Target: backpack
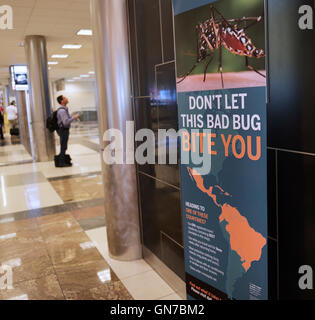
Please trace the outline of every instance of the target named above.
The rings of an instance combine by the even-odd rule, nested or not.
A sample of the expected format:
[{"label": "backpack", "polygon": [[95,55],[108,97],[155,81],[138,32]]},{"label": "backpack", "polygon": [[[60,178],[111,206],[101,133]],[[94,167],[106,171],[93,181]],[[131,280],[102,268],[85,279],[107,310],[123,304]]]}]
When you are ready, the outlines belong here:
[{"label": "backpack", "polygon": [[53,133],[54,131],[59,129],[57,116],[58,110],[57,110],[50,114],[46,121],[46,127],[49,131]]}]

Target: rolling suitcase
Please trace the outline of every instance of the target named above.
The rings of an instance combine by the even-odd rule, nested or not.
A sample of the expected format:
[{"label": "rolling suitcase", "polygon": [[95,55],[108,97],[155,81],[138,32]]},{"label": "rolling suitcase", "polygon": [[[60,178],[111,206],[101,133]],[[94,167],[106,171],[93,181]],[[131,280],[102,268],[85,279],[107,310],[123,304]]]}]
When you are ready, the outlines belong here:
[{"label": "rolling suitcase", "polygon": [[10,135],[13,136],[19,136],[19,129],[17,128],[11,128],[10,131]]}]

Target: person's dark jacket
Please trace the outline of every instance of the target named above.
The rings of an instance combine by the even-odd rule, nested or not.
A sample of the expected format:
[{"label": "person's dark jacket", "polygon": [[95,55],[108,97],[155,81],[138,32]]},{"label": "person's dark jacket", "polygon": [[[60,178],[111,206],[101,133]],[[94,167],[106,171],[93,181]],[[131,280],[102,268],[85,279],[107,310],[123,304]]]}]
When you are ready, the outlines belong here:
[{"label": "person's dark jacket", "polygon": [[3,126],[4,122],[4,117],[2,112],[0,110],[0,125]]}]

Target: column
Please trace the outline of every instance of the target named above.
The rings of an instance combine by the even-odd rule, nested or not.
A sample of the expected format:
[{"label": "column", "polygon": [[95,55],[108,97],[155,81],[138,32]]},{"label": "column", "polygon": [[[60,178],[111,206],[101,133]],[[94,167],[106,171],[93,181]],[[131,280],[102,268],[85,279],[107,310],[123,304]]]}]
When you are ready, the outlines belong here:
[{"label": "column", "polygon": [[26,151],[31,155],[31,148],[29,130],[26,102],[26,92],[24,91],[16,91],[16,103],[18,110],[18,116],[19,128],[21,144],[25,147]]},{"label": "column", "polygon": [[29,87],[31,111],[31,126],[34,154],[33,156],[35,161],[44,162],[52,160],[55,153],[55,148],[54,135],[46,129],[46,120],[51,111],[50,97],[48,77],[46,42],[45,37],[36,35],[34,36],[27,36],[25,39],[25,48],[29,74]]},{"label": "column", "polygon": [[[94,41],[94,56],[96,73],[98,108],[99,126],[101,136],[108,129],[112,128],[119,129],[125,137],[126,121],[133,120],[131,96],[127,20],[126,0],[91,0],[91,19],[93,27]],[[140,237],[138,198],[136,174],[136,165],[108,165],[104,163],[102,158],[103,168],[103,176],[105,196],[105,207],[108,243],[110,256],[118,260],[128,261],[142,258],[142,251]],[[104,151],[104,142],[100,148]]]},{"label": "column", "polygon": [[6,108],[9,106],[10,102],[10,98],[12,95],[11,85],[7,85],[5,88],[5,94],[6,98],[5,101],[6,99],[5,103],[6,101],[5,106],[5,110],[6,112]]},{"label": "column", "polygon": [[4,92],[5,94],[4,105],[4,109],[6,112],[6,109],[9,104],[9,93],[10,89],[8,84],[7,86],[6,84]]}]

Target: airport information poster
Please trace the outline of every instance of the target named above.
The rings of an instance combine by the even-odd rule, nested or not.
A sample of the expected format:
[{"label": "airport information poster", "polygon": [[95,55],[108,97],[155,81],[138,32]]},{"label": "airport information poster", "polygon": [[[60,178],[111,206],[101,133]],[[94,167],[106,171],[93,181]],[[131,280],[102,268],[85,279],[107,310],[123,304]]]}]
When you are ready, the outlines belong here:
[{"label": "airport information poster", "polygon": [[267,234],[267,175],[266,152],[266,88],[264,0],[241,1],[237,0],[173,0],[175,28],[178,108],[179,126],[181,130],[181,180],[187,299],[212,299],[261,300],[268,299]]}]

